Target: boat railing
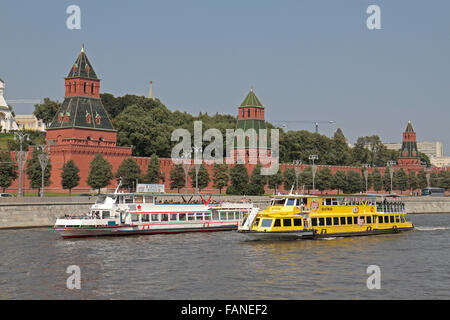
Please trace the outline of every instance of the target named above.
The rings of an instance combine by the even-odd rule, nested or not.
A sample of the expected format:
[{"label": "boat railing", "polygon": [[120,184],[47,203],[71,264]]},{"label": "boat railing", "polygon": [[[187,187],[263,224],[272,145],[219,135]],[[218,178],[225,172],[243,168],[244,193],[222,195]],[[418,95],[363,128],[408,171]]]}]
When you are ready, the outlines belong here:
[{"label": "boat railing", "polygon": [[381,203],[377,203],[377,212],[380,213],[404,213],[405,211],[405,204],[401,202],[395,202],[391,203],[385,202],[387,203],[383,202]]}]

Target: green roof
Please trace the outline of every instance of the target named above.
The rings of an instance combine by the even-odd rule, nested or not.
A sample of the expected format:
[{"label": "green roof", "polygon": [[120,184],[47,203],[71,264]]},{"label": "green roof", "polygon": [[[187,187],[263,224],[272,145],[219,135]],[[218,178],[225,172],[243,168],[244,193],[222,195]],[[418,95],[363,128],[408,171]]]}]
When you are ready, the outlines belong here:
[{"label": "green roof", "polygon": [[79,77],[91,79],[98,79],[98,78],[84,50],[84,45],[80,53],[75,62],[72,66],[66,78],[72,78]]},{"label": "green roof", "polygon": [[102,130],[115,130],[100,99],[98,98],[75,96],[73,97],[66,97],[48,129],[71,128],[75,127]]},{"label": "green roof", "polygon": [[243,107],[257,107],[264,108],[262,104],[257,97],[252,89],[244,100],[240,106]]}]

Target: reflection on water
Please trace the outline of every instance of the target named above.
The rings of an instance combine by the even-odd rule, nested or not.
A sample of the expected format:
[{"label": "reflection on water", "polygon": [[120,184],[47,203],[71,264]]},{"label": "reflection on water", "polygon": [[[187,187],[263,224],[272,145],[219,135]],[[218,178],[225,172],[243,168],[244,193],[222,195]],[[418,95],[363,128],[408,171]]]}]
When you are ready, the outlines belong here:
[{"label": "reflection on water", "polygon": [[[410,215],[417,229],[411,232],[381,236],[292,241],[248,241],[241,235],[234,232],[201,233],[170,235],[137,236],[118,238],[96,238],[72,240],[62,240],[51,229],[16,230],[0,231],[0,243],[2,254],[0,260],[0,299],[393,299],[420,299],[449,298],[450,281],[448,276],[450,225],[450,214],[438,215]],[[66,285],[67,275],[66,270],[69,265],[78,265],[81,269],[81,290],[67,290]],[[381,290],[367,290],[367,267],[374,264],[381,268]]]}]

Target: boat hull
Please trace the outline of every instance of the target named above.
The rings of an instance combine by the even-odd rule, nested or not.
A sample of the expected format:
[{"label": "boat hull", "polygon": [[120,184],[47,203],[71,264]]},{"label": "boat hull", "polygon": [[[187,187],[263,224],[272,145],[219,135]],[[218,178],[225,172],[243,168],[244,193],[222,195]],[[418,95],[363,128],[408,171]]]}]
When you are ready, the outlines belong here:
[{"label": "boat hull", "polygon": [[194,232],[207,232],[226,231],[237,230],[237,224],[230,224],[228,225],[224,225],[209,227],[174,228],[170,228],[148,229],[144,230],[137,227],[128,226],[110,227],[82,228],[54,228],[54,230],[60,233],[63,238],[82,238],[91,237],[114,236],[141,235],[166,234],[170,234]]}]

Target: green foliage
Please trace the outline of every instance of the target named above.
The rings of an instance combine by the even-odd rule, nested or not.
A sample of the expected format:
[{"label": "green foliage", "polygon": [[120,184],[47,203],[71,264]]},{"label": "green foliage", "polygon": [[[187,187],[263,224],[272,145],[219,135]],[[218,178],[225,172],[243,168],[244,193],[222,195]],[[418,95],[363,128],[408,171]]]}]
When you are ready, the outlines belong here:
[{"label": "green foliage", "polygon": [[408,189],[408,177],[403,168],[401,168],[395,172],[394,177],[394,181],[395,189],[400,190],[402,194],[402,192]]},{"label": "green foliage", "polygon": [[[44,135],[37,131],[29,130],[23,130],[24,134],[28,134],[28,138],[24,139],[22,145],[22,150],[28,150],[29,145],[44,145],[45,143],[45,135]],[[6,141],[7,146],[7,150],[12,151],[19,151],[20,149],[20,143],[18,139],[14,141],[14,134],[9,134],[10,138]]]},{"label": "green foliage", "polygon": [[[199,168],[198,175],[197,180],[198,178],[198,188],[200,191],[208,186],[210,181],[209,173],[203,164],[201,164]],[[195,167],[193,166],[190,171],[189,175],[191,179],[191,185],[194,189],[196,186],[196,176]]]},{"label": "green foliage", "polygon": [[292,186],[293,186],[293,184],[295,189],[296,179],[295,168],[293,167],[288,167],[284,170],[283,175],[284,189],[287,190],[291,190]]},{"label": "green foliage", "polygon": [[118,181],[122,180],[122,186],[125,188],[132,188],[137,186],[136,181],[142,179],[142,174],[139,166],[133,158],[129,157],[123,161],[120,165],[116,174],[116,177]]},{"label": "green foliage", "polygon": [[332,184],[332,179],[333,175],[330,169],[328,168],[324,168],[320,170],[319,170],[316,177],[316,182],[315,184],[318,190],[322,192],[331,188]]},{"label": "green foliage", "polygon": [[61,182],[63,189],[68,189],[69,191],[69,195],[71,195],[71,190],[76,187],[79,183],[80,178],[79,175],[79,168],[78,168],[73,160],[70,160],[64,164],[62,168],[61,177]]},{"label": "green foliage", "polygon": [[381,191],[383,187],[383,178],[379,170],[378,169],[374,169],[372,173],[373,187],[375,191]]},{"label": "green foliage", "polygon": [[347,176],[345,172],[343,171],[337,171],[333,176],[331,182],[331,188],[334,189],[338,190],[338,194],[339,192],[340,191],[347,190]]},{"label": "green foliage", "polygon": [[47,97],[48,98],[44,98],[44,103],[42,104],[37,104],[35,105],[35,109],[33,113],[36,117],[38,119],[43,121],[46,125],[48,127],[51,123],[56,114],[61,106],[61,103],[57,101],[54,101]]},{"label": "green foliage", "polygon": [[267,176],[261,175],[261,171],[262,167],[261,164],[257,164],[254,168],[251,175],[250,180],[250,182],[247,186],[246,194],[251,195],[263,195],[264,193],[264,188],[267,183]]},{"label": "green foliage", "polygon": [[421,169],[417,174],[417,180],[418,188],[423,189],[427,187],[428,186],[428,182],[426,177],[426,173],[424,169]]},{"label": "green foliage", "polygon": [[416,173],[413,171],[409,171],[407,176],[407,180],[408,188],[412,191],[418,188],[418,179]]},{"label": "green foliage", "polygon": [[219,192],[222,193],[222,189],[227,186],[230,179],[229,175],[228,174],[228,165],[226,164],[220,164],[216,163],[213,168],[213,187],[219,189]]},{"label": "green foliage", "polygon": [[[37,189],[41,188],[42,184],[42,168],[38,157],[42,152],[41,150],[37,150],[37,148],[33,148],[32,155],[31,159],[26,162],[26,169],[25,171],[27,175],[30,182],[31,187]],[[52,165],[50,160],[49,160],[44,172],[44,186],[49,186],[51,183],[50,178]]]},{"label": "green foliage", "polygon": [[283,182],[283,177],[281,174],[281,170],[279,169],[276,174],[268,176],[268,186],[273,189],[275,194],[278,192],[278,188]]},{"label": "green foliage", "polygon": [[155,184],[159,184],[162,179],[163,181],[164,177],[164,176],[161,172],[159,160],[157,155],[153,154],[151,157],[150,161],[149,161],[146,173],[143,178],[146,183]]},{"label": "green foliage", "polygon": [[111,183],[109,182],[113,179],[112,166],[101,154],[97,154],[92,161],[90,165],[90,169],[87,181],[87,184],[94,189],[98,189],[98,193],[100,193],[100,189],[105,187]]},{"label": "green foliage", "polygon": [[348,171],[347,174],[347,182],[346,187],[343,191],[345,192],[343,193],[357,193],[362,191],[365,189],[365,185],[363,188],[363,183],[361,174],[359,172],[353,171]]},{"label": "green foliage", "polygon": [[175,165],[170,171],[170,189],[177,189],[178,193],[179,193],[181,188],[185,187],[185,173],[182,165],[180,163],[179,165]]},{"label": "green foliage", "polygon": [[16,179],[17,179],[18,175],[17,171],[18,167],[17,166],[11,158],[9,152],[0,152],[0,187],[2,187],[4,193],[7,188],[11,186],[12,182]]},{"label": "green foliage", "polygon": [[247,170],[244,164],[236,164],[235,166],[230,169],[230,172],[231,186],[227,188],[226,194],[233,194],[242,195],[246,193],[247,189],[247,185],[249,181],[249,178]]}]

